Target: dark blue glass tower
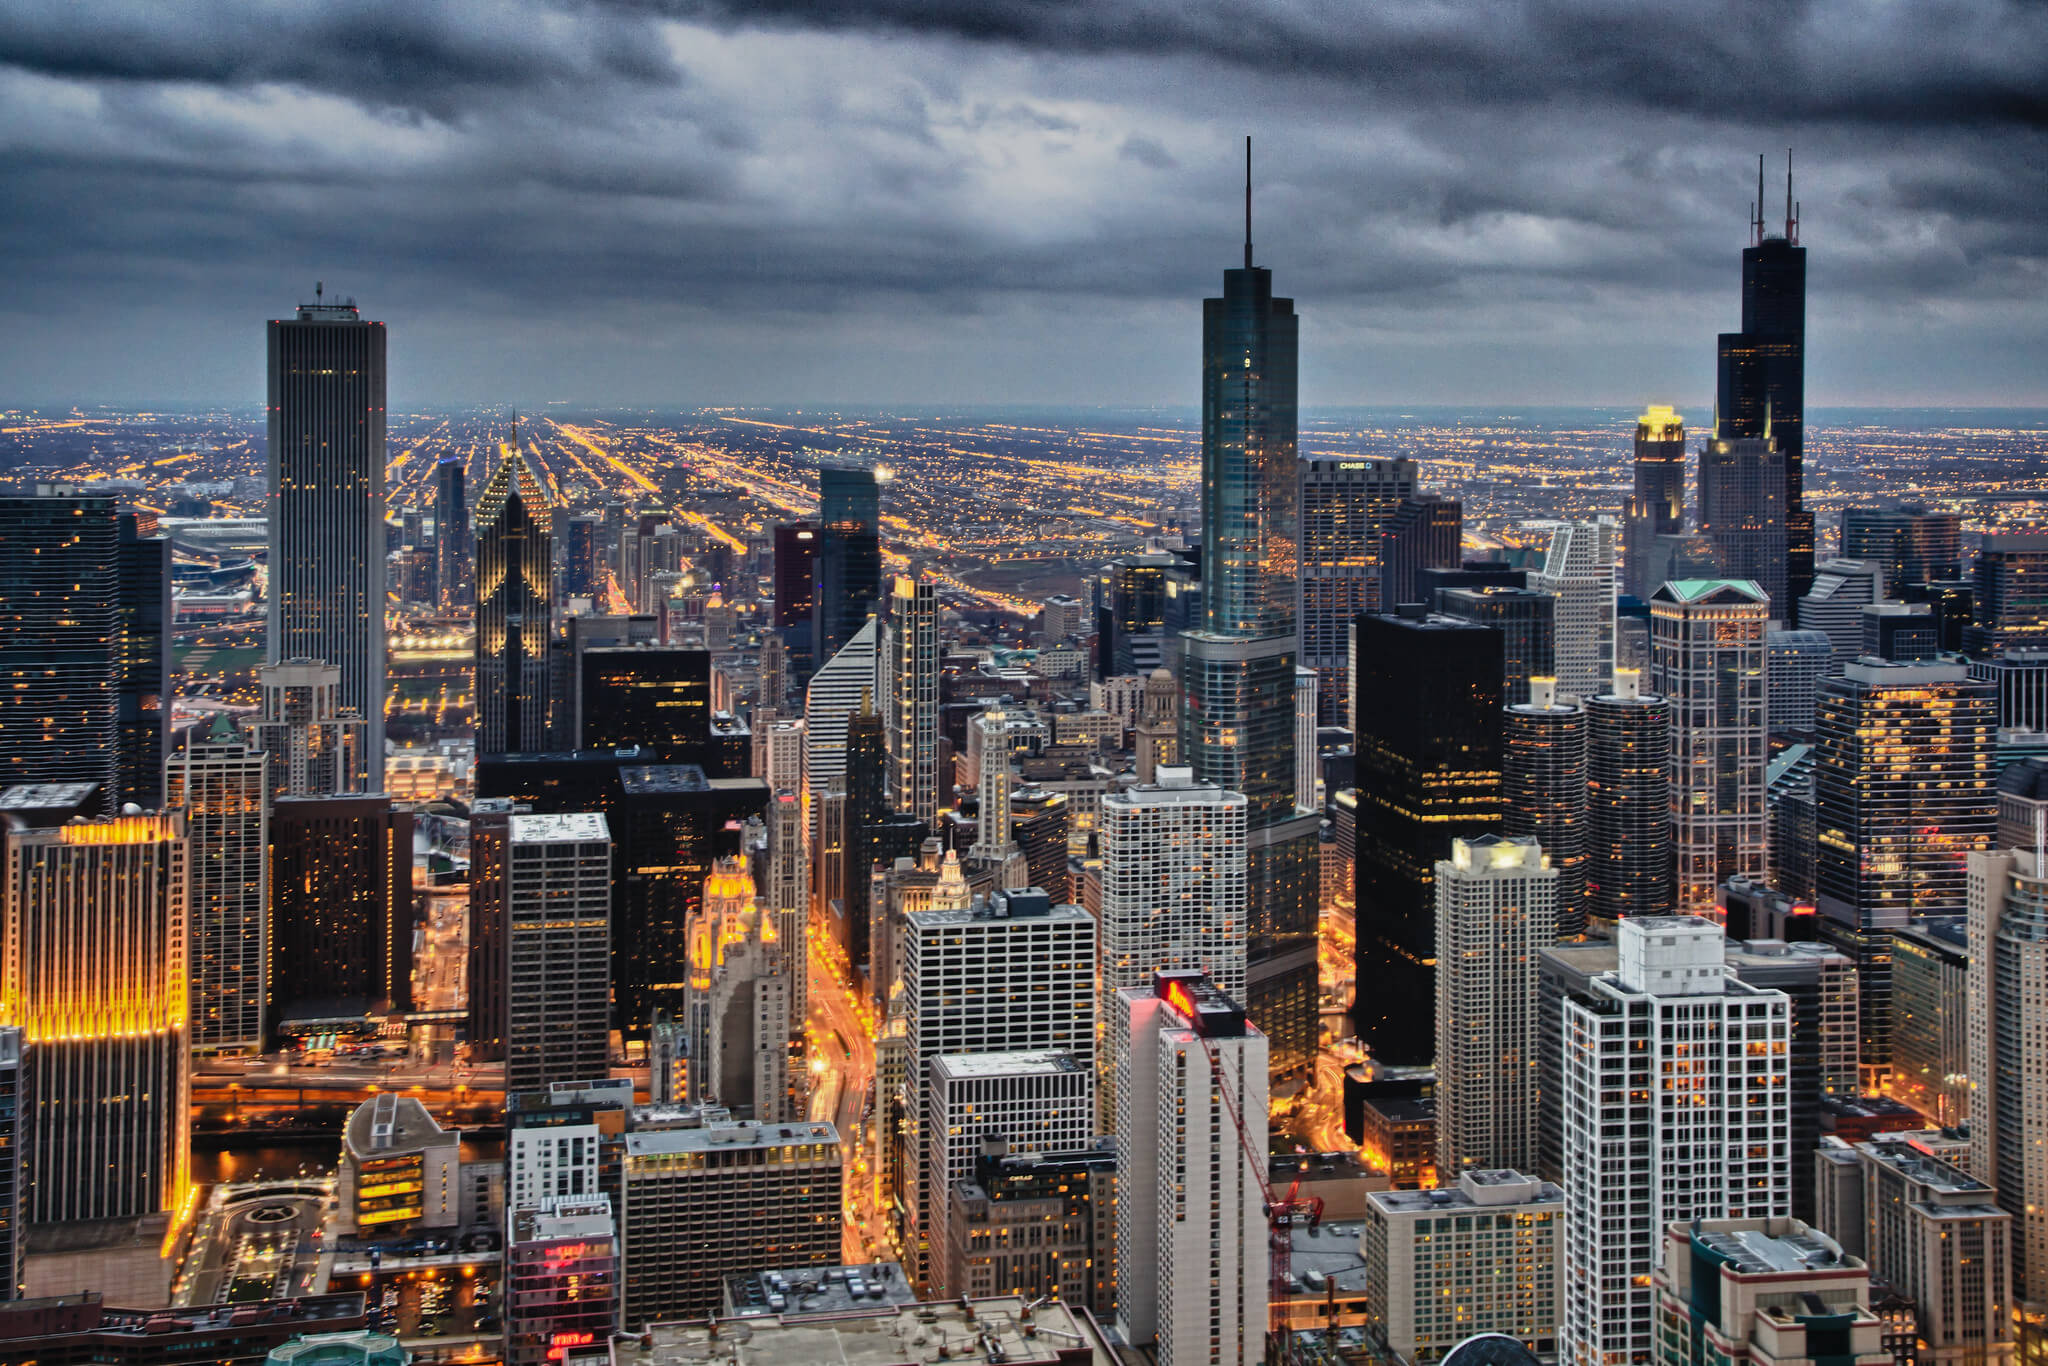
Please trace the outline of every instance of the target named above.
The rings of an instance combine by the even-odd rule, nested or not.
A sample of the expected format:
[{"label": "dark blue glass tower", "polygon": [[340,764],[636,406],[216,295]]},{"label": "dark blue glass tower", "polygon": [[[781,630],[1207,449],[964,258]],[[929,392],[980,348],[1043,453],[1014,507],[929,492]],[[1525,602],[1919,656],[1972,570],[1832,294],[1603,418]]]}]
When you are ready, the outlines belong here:
[{"label": "dark blue glass tower", "polygon": [[1311,1065],[1317,1026],[1316,927],[1319,816],[1295,805],[1295,680],[1298,646],[1296,603],[1300,528],[1297,416],[1298,323],[1291,299],[1273,297],[1271,271],[1252,265],[1247,179],[1245,266],[1225,272],[1223,296],[1204,300],[1203,378],[1202,551],[1203,608],[1200,629],[1184,632],[1182,751],[1197,781],[1211,782],[1247,797],[1250,900],[1247,1008],[1270,1038],[1275,1073],[1293,1074]]},{"label": "dark blue glass tower", "polygon": [[879,484],[872,470],[827,467],[820,470],[821,499],[819,541],[814,560],[813,642],[812,660],[829,661],[865,624],[881,594],[881,562],[879,544]]}]

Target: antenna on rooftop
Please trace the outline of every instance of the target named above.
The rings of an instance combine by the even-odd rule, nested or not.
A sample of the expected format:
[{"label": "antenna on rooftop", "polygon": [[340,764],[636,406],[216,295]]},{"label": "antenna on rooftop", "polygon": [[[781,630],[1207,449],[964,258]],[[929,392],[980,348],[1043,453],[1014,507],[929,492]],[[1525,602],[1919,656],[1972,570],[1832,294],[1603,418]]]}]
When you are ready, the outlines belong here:
[{"label": "antenna on rooftop", "polygon": [[1798,205],[1793,198],[1792,177],[1792,148],[1787,150],[1786,216],[1785,235],[1789,244],[1796,245],[1798,240]]},{"label": "antenna on rooftop", "polygon": [[1253,264],[1253,255],[1251,231],[1252,197],[1251,141],[1251,136],[1247,134],[1246,139],[1245,223],[1244,265],[1247,270],[1251,269]]},{"label": "antenna on rooftop", "polygon": [[1763,217],[1764,211],[1764,155],[1759,153],[1758,186],[1757,195],[1752,207],[1752,221],[1753,245],[1761,245],[1764,237]]},{"label": "antenna on rooftop", "polygon": [[322,298],[324,291],[324,281],[316,281],[316,303]]}]

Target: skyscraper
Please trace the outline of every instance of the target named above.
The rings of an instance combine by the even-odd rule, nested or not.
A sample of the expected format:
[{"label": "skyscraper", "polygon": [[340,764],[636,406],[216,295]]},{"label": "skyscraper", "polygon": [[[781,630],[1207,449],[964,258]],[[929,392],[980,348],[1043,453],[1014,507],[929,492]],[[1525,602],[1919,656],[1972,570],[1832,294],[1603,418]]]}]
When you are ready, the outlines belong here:
[{"label": "skyscraper", "polygon": [[[1759,163],[1758,197],[1753,209],[1751,245],[1743,251],[1741,331],[1719,336],[1715,442],[1759,439],[1773,442],[1782,456],[1782,485],[1779,515],[1784,534],[1783,583],[1761,580],[1771,594],[1774,612],[1792,624],[1792,604],[1805,595],[1812,581],[1815,549],[1813,516],[1804,501],[1803,466],[1804,343],[1806,276],[1805,249],[1798,245],[1798,211],[1791,194],[1791,172],[1788,152],[1785,223],[1782,235],[1766,231],[1762,159]],[[1702,523],[1706,530],[1706,476],[1702,475]],[[1729,577],[1754,577],[1724,565],[1721,573]]]},{"label": "skyscraper", "polygon": [[1997,535],[1985,536],[1974,570],[1975,587],[1972,623],[1963,630],[1963,649],[1979,659],[2018,647],[2048,647],[2048,535]]},{"label": "skyscraper", "polygon": [[[1702,446],[1699,468],[1700,530],[1712,542],[1719,577],[1756,582],[1768,597],[1771,617],[1789,622],[1795,619],[1798,602],[1791,596],[1785,504],[1785,452],[1768,434],[1762,437],[1737,439],[1718,434]],[[1810,553],[1803,572],[1804,585],[1814,581]]]},{"label": "skyscraper", "polygon": [[1683,420],[1670,405],[1651,405],[1638,420],[1634,441],[1633,487],[1627,510],[1624,592],[1645,602],[1658,584],[1648,581],[1655,537],[1682,533],[1684,516],[1685,429]]},{"label": "skyscraper", "polygon": [[1969,1116],[1971,1173],[1996,1190],[1997,1203],[2012,1214],[2012,1289],[2019,1308],[2031,1315],[2048,1307],[2048,1147],[2042,1143],[2044,1122],[2040,1098],[2048,1089],[2048,1052],[2039,1043],[2048,1026],[2048,996],[2040,987],[2048,978],[2048,868],[2043,868],[2036,848],[1969,855]]},{"label": "skyscraper", "polygon": [[1497,831],[1501,800],[1502,636],[1497,629],[1419,614],[1361,616],[1356,623],[1353,668],[1357,722],[1357,1025],[1376,1059],[1396,1065],[1426,1065],[1433,1054],[1435,864],[1450,854],[1453,837],[1474,838]]},{"label": "skyscraper", "polygon": [[1671,906],[1672,884],[1670,794],[1670,704],[1662,697],[1642,693],[1639,670],[1617,670],[1612,690],[1586,700],[1587,762],[1587,819],[1586,910],[1589,919],[1611,924],[1626,915],[1667,913]]},{"label": "skyscraper", "polygon": [[939,665],[938,608],[933,581],[915,574],[895,576],[882,625],[880,672],[887,752],[886,789],[889,805],[898,812],[914,815],[928,827],[936,820],[939,795]]},{"label": "skyscraper", "polygon": [[1909,503],[1893,507],[1850,507],[1842,512],[1841,554],[1844,559],[1876,561],[1886,568],[1885,596],[1899,597],[1912,585],[1959,579],[1962,571],[1961,514],[1931,510],[1921,504]]},{"label": "skyscraper", "polygon": [[[1767,728],[1773,733],[1809,734],[1815,725],[1815,704],[1821,680],[1836,672],[1834,644],[1825,632],[1804,627],[1766,631]],[[1801,617],[1807,620],[1808,612],[1802,608]]]},{"label": "skyscraper", "polygon": [[1301,537],[1299,580],[1300,665],[1316,670],[1319,680],[1321,721],[1335,725],[1349,694],[1349,629],[1358,614],[1385,610],[1380,591],[1381,537],[1403,501],[1416,493],[1416,468],[1412,459],[1348,459],[1312,458],[1299,461]]},{"label": "skyscraper", "polygon": [[1862,1062],[1875,1070],[1889,1067],[1892,1038],[1890,933],[1925,914],[1960,914],[1967,907],[1967,856],[1993,848],[1997,822],[1995,700],[1990,685],[1970,678],[1962,663],[1891,664],[1868,660],[1849,665],[1844,676],[1823,681],[1819,692],[1815,778],[1817,905],[1823,917],[1851,933],[1829,937],[1857,958],[1861,984]]},{"label": "skyscraper", "polygon": [[523,1090],[605,1075],[609,1061],[612,840],[604,816],[588,812],[571,814],[512,814],[504,843],[506,1047],[506,1089]]},{"label": "skyscraper", "polygon": [[767,1122],[795,1120],[789,1063],[792,1028],[801,1028],[801,1018],[792,1015],[792,977],[803,970],[802,941],[785,942],[776,913],[760,905],[744,855],[720,859],[706,883],[702,905],[692,918],[688,978],[682,1020],[688,1051],[688,1099],[694,1104],[728,1106],[736,1116]]},{"label": "skyscraper", "polygon": [[[806,682],[816,663],[812,622],[816,604],[815,561],[819,540],[818,527],[809,521],[777,525],[773,533],[772,589],[774,598],[772,622],[789,652],[793,684],[799,687]],[[783,697],[767,698],[768,706],[782,706]]]},{"label": "skyscraper", "polygon": [[265,787],[265,756],[218,727],[210,737],[193,733],[166,765],[167,804],[185,810],[189,848],[188,936],[191,1046],[200,1051],[262,1051],[267,1042],[265,1017],[268,940],[268,809]]},{"label": "skyscraper", "polygon": [[1442,615],[1499,629],[1503,639],[1503,697],[1509,706],[1528,703],[1532,677],[1555,678],[1559,599],[1550,592],[1525,587],[1473,585],[1438,589],[1434,608]]},{"label": "skyscraper", "polygon": [[1269,1295],[1269,1250],[1260,1176],[1239,1132],[1243,1122],[1263,1125],[1269,1097],[1267,1042],[1238,1005],[1198,973],[1162,973],[1144,987],[1122,989],[1123,1011],[1131,1021],[1131,1048],[1118,1061],[1117,1328],[1133,1348],[1156,1344],[1160,1366],[1250,1366],[1263,1358]]},{"label": "skyscraper", "polygon": [[1538,1076],[1537,953],[1557,940],[1557,873],[1534,838],[1452,839],[1451,858],[1436,863],[1436,1032],[1437,1170],[1442,1178],[1467,1171],[1499,1169],[1533,1170],[1536,1164]]},{"label": "skyscraper", "polygon": [[383,324],[363,320],[355,304],[323,301],[298,307],[296,318],[268,324],[268,471],[270,487],[267,660],[321,660],[340,669],[340,702],[364,718],[364,744],[357,760],[365,790],[381,790],[384,749],[386,672],[386,335]]},{"label": "skyscraper", "polygon": [[544,479],[516,444],[493,474],[476,506],[475,637],[476,746],[479,755],[541,752],[549,748],[549,653],[553,635],[552,505]]},{"label": "skyscraper", "polygon": [[360,714],[342,703],[340,669],[320,661],[295,659],[262,666],[256,672],[262,708],[252,726],[256,747],[266,758],[268,798],[327,796],[361,792],[362,763],[354,756],[363,743],[366,724]]},{"label": "skyscraper", "polygon": [[[448,454],[437,460],[434,473],[435,561],[437,586],[443,610],[460,611],[474,603],[470,591],[472,569],[471,532],[466,494],[466,463],[460,455]],[[595,596],[595,585],[584,583],[584,596]]]},{"label": "skyscraper", "polygon": [[119,544],[120,616],[117,686],[117,803],[133,803],[152,810],[163,806],[164,763],[171,733],[171,640],[174,613],[171,598],[171,548],[169,538],[157,532],[154,514],[122,511],[117,518]]},{"label": "skyscraper", "polygon": [[1828,636],[1834,655],[1828,674],[1835,674],[1861,654],[1862,609],[1885,598],[1884,569],[1878,561],[1833,558],[1818,565],[1811,589],[1797,607],[1801,629],[1817,630]]},{"label": "skyscraper", "polygon": [[[1584,705],[1557,701],[1552,679],[1536,679],[1529,704],[1506,706],[1503,716],[1501,829],[1506,836],[1536,838],[1555,873],[1555,933],[1572,936],[1585,930],[1588,821],[1587,719]],[[1527,1169],[1525,1161],[1501,1159],[1485,1164]]]},{"label": "skyscraper", "polygon": [[1529,588],[1552,595],[1555,600],[1554,653],[1557,694],[1567,702],[1591,695],[1608,685],[1615,667],[1618,529],[1611,517],[1590,521],[1564,522],[1553,525],[1542,569],[1529,575]]},{"label": "skyscraper", "polygon": [[0,716],[0,785],[89,782],[99,786],[91,801],[93,810],[118,810],[121,646],[120,540],[112,498],[53,491],[44,496],[0,498],[0,543],[7,551],[0,563]]},{"label": "skyscraper", "polygon": [[813,568],[815,591],[813,614],[814,659],[820,663],[832,660],[856,635],[871,616],[882,591],[879,537],[879,483],[873,470],[821,467],[819,533]]},{"label": "skyscraper", "polygon": [[1246,975],[1246,799],[1240,794],[1193,782],[1187,769],[1167,767],[1156,770],[1156,783],[1116,791],[1102,798],[1101,830],[1099,1008],[1102,1132],[1112,1132],[1116,1112],[1115,1069],[1129,1041],[1129,1020],[1119,1012],[1119,991],[1146,986],[1157,971],[1199,970],[1227,994],[1241,991]]},{"label": "skyscraper", "polygon": [[1419,576],[1422,570],[1434,568],[1456,569],[1461,561],[1463,516],[1461,501],[1436,494],[1417,494],[1408,498],[1396,509],[1383,534],[1381,556],[1381,610],[1392,611],[1406,603],[1426,601]]},{"label": "skyscraper", "polygon": [[305,1007],[328,1019],[341,1002],[353,1013],[410,1008],[412,949],[412,813],[380,794],[336,796],[274,797],[270,822],[270,886],[269,1023],[273,1033]]},{"label": "skyscraper", "polygon": [[1253,910],[1246,1006],[1270,1038],[1275,1066],[1288,1073],[1309,1066],[1316,1041],[1317,818],[1296,808],[1295,674],[1300,643],[1297,614],[1302,525],[1297,444],[1298,322],[1292,300],[1273,296],[1272,271],[1252,265],[1248,183],[1245,266],[1225,272],[1223,296],[1203,301],[1202,616],[1199,628],[1184,632],[1182,761],[1197,781],[1245,794]]},{"label": "skyscraper", "polygon": [[1767,855],[1764,792],[1767,735],[1764,688],[1764,635],[1770,607],[1766,592],[1751,580],[1670,580],[1657,589],[1651,602],[1654,686],[1671,703],[1670,806],[1676,872],[1675,909],[1701,913],[1713,907],[1717,886],[1736,875],[1763,877]]},{"label": "skyscraper", "polygon": [[189,1154],[189,1070],[186,925],[187,847],[182,813],[128,815],[33,828],[13,820],[4,835],[6,935],[0,965],[0,1024],[20,1027],[30,1060],[23,1128],[31,1161],[27,1217],[32,1224],[121,1219],[172,1209],[185,1192]]},{"label": "skyscraper", "polygon": [[[1652,1349],[1654,1295],[1649,1284],[1667,1225],[1692,1218],[1778,1218],[1789,1214],[1791,1153],[1788,1140],[1790,1004],[1783,992],[1753,988],[1728,975],[1721,930],[1697,916],[1625,918],[1618,927],[1618,966],[1567,995],[1562,1003],[1566,1313],[1560,1357],[1578,1364],[1648,1360]],[[1614,1124],[1628,1141],[1601,1141]]]}]

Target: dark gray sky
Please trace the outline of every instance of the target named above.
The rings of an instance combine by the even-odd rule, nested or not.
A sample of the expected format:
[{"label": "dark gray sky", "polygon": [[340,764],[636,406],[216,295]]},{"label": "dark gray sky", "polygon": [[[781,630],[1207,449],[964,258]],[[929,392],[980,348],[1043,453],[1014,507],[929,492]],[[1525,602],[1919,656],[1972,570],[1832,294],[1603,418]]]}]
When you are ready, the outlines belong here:
[{"label": "dark gray sky", "polygon": [[1256,249],[1303,313],[1303,400],[1310,403],[1711,402],[1714,333],[1737,326],[1739,264],[1758,151],[1769,152],[1771,216],[1781,216],[1784,148],[1795,145],[1810,273],[1810,403],[2048,404],[2048,5],[2032,0],[1487,0],[776,0],[752,6],[673,0],[221,0],[11,0],[0,8],[0,402],[262,399],[263,324],[325,281],[392,327],[393,405],[544,400],[653,405],[802,402],[1192,404],[1196,399],[1199,302],[1238,255],[1241,136],[1257,138]]}]

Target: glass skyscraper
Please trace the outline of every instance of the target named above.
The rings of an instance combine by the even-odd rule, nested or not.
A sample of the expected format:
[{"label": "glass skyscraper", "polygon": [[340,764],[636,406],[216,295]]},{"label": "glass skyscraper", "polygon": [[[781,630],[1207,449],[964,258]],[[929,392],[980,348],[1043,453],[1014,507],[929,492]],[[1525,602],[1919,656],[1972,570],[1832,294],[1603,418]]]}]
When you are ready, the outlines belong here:
[{"label": "glass skyscraper", "polygon": [[1245,267],[1225,272],[1223,296],[1204,300],[1202,508],[1203,609],[1199,628],[1184,633],[1183,755],[1196,779],[1246,796],[1250,917],[1246,1005],[1271,1040],[1274,1071],[1287,1074],[1310,1066],[1316,1037],[1317,814],[1296,808],[1294,705],[1300,517],[1297,447],[1298,322],[1290,299],[1273,297],[1271,271],[1253,266],[1247,242]]},{"label": "glass skyscraper", "polygon": [[341,704],[356,709],[366,724],[361,760],[368,790],[382,788],[386,678],[386,334],[382,324],[363,320],[354,303],[300,305],[295,318],[268,323],[268,469],[270,488],[267,660],[321,660],[340,668]]},{"label": "glass skyscraper", "polygon": [[477,753],[541,752],[548,748],[550,683],[549,664],[553,609],[550,499],[544,481],[516,443],[494,474],[477,504],[475,675],[477,707]]},{"label": "glass skyscraper", "polygon": [[850,642],[868,620],[882,591],[879,539],[879,483],[871,470],[826,467],[820,470],[820,533],[814,560],[813,661],[829,661]]}]

